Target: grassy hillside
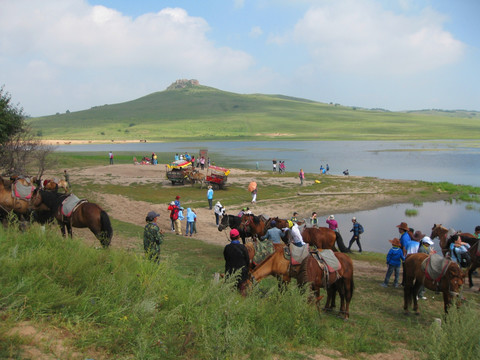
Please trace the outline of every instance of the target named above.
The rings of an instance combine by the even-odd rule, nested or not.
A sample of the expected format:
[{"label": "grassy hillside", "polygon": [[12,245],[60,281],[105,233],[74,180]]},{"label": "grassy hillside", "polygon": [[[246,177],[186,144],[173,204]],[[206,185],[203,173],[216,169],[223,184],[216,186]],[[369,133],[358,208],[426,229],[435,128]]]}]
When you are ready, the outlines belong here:
[{"label": "grassy hillside", "polygon": [[196,86],[187,88],[162,91],[128,102],[111,105],[97,106],[87,110],[30,119],[31,127],[45,139],[123,140],[144,139],[151,141],[176,141],[196,139],[209,140],[314,140],[433,139],[474,139],[480,128],[480,115],[476,112],[455,112],[453,117],[451,112],[416,112],[406,113],[368,110],[321,103],[278,95],[265,95],[259,94],[243,95],[227,92],[204,86]]}]

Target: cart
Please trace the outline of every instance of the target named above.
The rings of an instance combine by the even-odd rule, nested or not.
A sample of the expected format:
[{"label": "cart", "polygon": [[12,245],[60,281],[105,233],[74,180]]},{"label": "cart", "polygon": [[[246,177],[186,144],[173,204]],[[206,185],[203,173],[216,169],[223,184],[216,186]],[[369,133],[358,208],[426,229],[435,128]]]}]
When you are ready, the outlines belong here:
[{"label": "cart", "polygon": [[185,181],[189,181],[189,172],[191,172],[191,162],[183,160],[178,160],[166,165],[167,169],[166,170],[166,176],[168,180],[172,182],[172,186],[177,184],[184,185]]},{"label": "cart", "polygon": [[218,189],[223,189],[225,186],[230,170],[228,169],[216,166],[210,166],[207,170],[207,176],[206,174],[205,182],[207,185],[211,185],[213,189],[217,190]]}]

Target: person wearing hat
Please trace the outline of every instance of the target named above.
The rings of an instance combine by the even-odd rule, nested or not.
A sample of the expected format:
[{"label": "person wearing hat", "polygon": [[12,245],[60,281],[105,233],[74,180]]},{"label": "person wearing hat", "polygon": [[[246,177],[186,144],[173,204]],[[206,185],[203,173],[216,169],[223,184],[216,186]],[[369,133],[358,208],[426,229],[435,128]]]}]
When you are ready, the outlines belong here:
[{"label": "person wearing hat", "polygon": [[294,245],[298,247],[302,247],[306,245],[306,244],[303,240],[300,229],[297,223],[292,221],[288,220],[288,226],[289,227],[282,229],[285,233],[286,235],[286,231],[289,230],[291,231],[291,241]]},{"label": "person wearing hat", "polygon": [[400,239],[401,247],[404,253],[404,256],[406,256],[407,250],[407,245],[412,239],[410,235],[410,229],[407,224],[408,223],[402,222],[400,224],[395,227],[397,227],[400,234]]},{"label": "person wearing hat", "polygon": [[238,290],[245,296],[245,281],[247,280],[250,261],[249,255],[246,247],[239,242],[240,235],[238,229],[232,229],[230,232],[230,238],[231,242],[225,246],[223,253],[225,261],[225,272],[226,278],[233,276],[236,276],[235,284]]},{"label": "person wearing hat", "polygon": [[154,211],[150,211],[145,218],[147,223],[144,229],[144,235],[143,242],[144,246],[145,254],[147,258],[154,261],[158,263],[160,260],[160,246],[163,242],[163,232],[159,228],[156,222],[160,214]]},{"label": "person wearing hat", "polygon": [[[424,253],[428,255],[435,253],[435,251],[432,246],[434,244],[430,237],[426,236],[424,236],[420,241],[420,245],[418,251],[418,253]],[[427,297],[425,297],[425,290],[426,292],[424,285],[422,284],[419,289],[417,297],[422,299],[426,301]],[[414,237],[414,239],[416,234],[417,236],[417,232],[415,232]]]},{"label": "person wearing hat", "polygon": [[267,240],[265,239],[272,241],[273,244],[283,244],[284,232],[283,234],[282,230],[276,227],[276,221],[272,220],[270,223],[271,228],[267,230],[266,234],[264,236],[260,237],[260,240]]},{"label": "person wearing hat", "polygon": [[326,223],[328,224],[329,228],[330,229],[336,232],[338,232],[338,222],[334,219],[334,215],[331,215],[327,218]]},{"label": "person wearing hat", "polygon": [[170,211],[170,216],[172,231],[173,231],[177,232],[175,233],[181,235],[181,233],[178,227],[179,224],[179,220],[177,224],[179,209],[179,205],[178,207],[175,203],[175,201],[171,201],[168,207],[168,211]]},{"label": "person wearing hat", "polygon": [[220,202],[221,201],[217,201],[214,207],[214,211],[216,220],[216,225],[218,226],[220,222],[220,218],[224,215],[225,211],[225,209]]},{"label": "person wearing hat", "polygon": [[414,253],[417,253],[420,245],[420,241],[426,236],[421,231],[417,230],[412,237],[411,241],[406,243],[406,254],[407,256]]},{"label": "person wearing hat", "polygon": [[351,250],[351,246],[352,246],[354,242],[356,242],[359,248],[359,253],[362,253],[362,250],[360,242],[360,233],[361,233],[360,229],[360,225],[357,221],[356,217],[353,217],[351,221],[352,221],[353,225],[351,230],[349,231],[354,233],[353,234],[352,237],[349,243],[348,249],[349,253]]},{"label": "person wearing hat", "polygon": [[388,287],[389,281],[393,272],[394,274],[394,282],[393,284],[395,288],[400,286],[398,282],[399,278],[401,264],[405,261],[405,258],[402,249],[400,248],[401,244],[398,238],[393,239],[388,241],[392,244],[392,247],[387,254],[386,261],[388,267],[386,275],[384,281],[380,285],[383,287]]},{"label": "person wearing hat", "polygon": [[177,195],[174,202],[177,207],[180,207],[180,197],[181,196]]},{"label": "person wearing hat", "polygon": [[209,210],[212,210],[213,204],[213,196],[214,192],[211,185],[208,186],[207,194],[207,198],[209,206]]}]

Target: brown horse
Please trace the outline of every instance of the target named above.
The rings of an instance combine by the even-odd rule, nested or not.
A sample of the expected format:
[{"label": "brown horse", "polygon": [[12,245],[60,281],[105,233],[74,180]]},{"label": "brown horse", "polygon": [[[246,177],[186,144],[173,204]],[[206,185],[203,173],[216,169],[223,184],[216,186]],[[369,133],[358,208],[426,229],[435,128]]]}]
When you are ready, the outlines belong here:
[{"label": "brown horse", "polygon": [[[315,298],[317,308],[321,299],[320,292],[320,288],[324,287],[324,271],[313,257],[309,256],[299,265],[292,266],[289,260],[285,258],[283,249],[276,251],[270,255],[251,272],[251,276],[249,281],[260,281],[271,274],[281,279],[285,282],[289,282],[293,276],[300,286],[310,282]],[[330,310],[335,307],[335,301],[336,291],[339,291],[341,299],[341,312],[347,320],[349,316],[349,306],[353,292],[353,264],[351,260],[347,255],[339,253],[334,254],[340,262],[342,268],[338,274],[330,276],[327,286],[327,300],[325,310]]]},{"label": "brown horse", "polygon": [[348,250],[343,243],[343,239],[339,233],[325,227],[320,227],[316,228],[310,227],[312,228],[305,228],[301,234],[304,241],[309,244],[315,246],[319,249],[331,249],[334,251],[338,251],[335,246],[335,241],[339,247],[341,252],[348,252]]},{"label": "brown horse", "polygon": [[[0,176],[0,208],[5,215],[8,213],[13,211],[16,215],[20,216],[28,216],[31,211],[30,206],[30,200],[18,198],[12,194],[12,187],[15,185],[9,180],[5,180]],[[17,181],[21,182],[23,186],[27,186],[30,184],[24,179],[18,179]]]},{"label": "brown horse", "polygon": [[[471,260],[471,264],[468,270],[469,288],[473,287],[473,283],[472,276],[475,270],[480,267],[480,240],[477,240],[469,249],[468,251],[470,255]],[[479,290],[480,292],[480,287]]]},{"label": "brown horse", "polygon": [[72,238],[72,227],[83,228],[88,227],[101,243],[103,247],[109,247],[113,234],[113,232],[108,214],[95,203],[88,202],[80,202],[74,209],[70,217],[66,217],[62,212],[62,207],[63,201],[70,195],[36,189],[32,201],[33,208],[37,210],[44,206],[50,210],[49,215],[56,219],[61,229],[62,235],[65,236],[65,227],[68,233]]},{"label": "brown horse", "polygon": [[252,214],[244,214],[241,218],[241,223],[240,227],[246,232],[252,234],[253,238],[255,236],[258,238],[265,235],[267,229],[266,226],[268,219],[264,219],[263,216],[256,216]]},{"label": "brown horse", "polygon": [[[448,229],[442,226],[442,224],[434,224],[430,237],[432,240],[436,237],[440,238],[439,239],[439,244],[441,248],[444,257],[449,250],[448,238],[449,238],[456,233],[454,229]],[[463,237],[470,238],[475,238],[473,234],[467,233],[461,233],[457,235],[460,235],[463,239]]]},{"label": "brown horse", "polygon": [[448,308],[452,301],[453,296],[459,296],[459,291],[464,282],[465,275],[456,262],[448,261],[446,272],[437,283],[425,276],[425,272],[422,268],[422,262],[430,255],[423,253],[416,253],[408,256],[405,261],[404,272],[405,276],[404,295],[404,310],[406,315],[408,315],[411,302],[413,299],[413,310],[419,315],[417,296],[419,290],[422,283],[428,289],[435,291],[441,291],[443,295],[445,313],[448,313]]}]

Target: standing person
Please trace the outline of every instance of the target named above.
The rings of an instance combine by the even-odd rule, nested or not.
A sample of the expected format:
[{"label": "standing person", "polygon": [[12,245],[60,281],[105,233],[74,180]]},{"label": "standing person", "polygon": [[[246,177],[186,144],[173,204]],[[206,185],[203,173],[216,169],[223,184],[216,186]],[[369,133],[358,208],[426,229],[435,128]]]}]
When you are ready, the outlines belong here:
[{"label": "standing person", "polygon": [[171,228],[173,232],[174,230],[175,232],[176,228],[175,222],[178,218],[178,207],[173,200],[169,205],[168,207],[168,211],[170,211]]},{"label": "standing person", "polygon": [[327,162],[326,167],[326,173],[328,173],[330,168],[329,169],[329,165]]},{"label": "standing person", "polygon": [[207,198],[210,211],[211,209],[212,211],[213,201],[213,196],[214,192],[211,185],[208,186],[207,194]]},{"label": "standing person", "polygon": [[[421,241],[420,240],[420,245],[418,251],[418,253],[424,253],[428,255],[435,253],[435,250],[430,246],[434,244],[430,237],[426,236],[425,235]],[[422,284],[419,289],[417,297],[422,299],[423,300],[427,300],[427,297],[425,297],[425,290],[426,292],[424,285]]]},{"label": "standing person", "polygon": [[277,165],[277,161],[278,160],[274,159],[272,161],[273,168],[273,172],[276,172]]},{"label": "standing person", "polygon": [[220,201],[217,201],[215,205],[214,210],[216,221],[216,225],[218,226],[220,222],[220,217],[224,215],[225,209],[221,204]]},{"label": "standing person", "polygon": [[338,232],[338,222],[334,219],[334,215],[331,215],[327,218],[326,223],[328,224],[329,228],[330,229],[336,232]]},{"label": "standing person", "polygon": [[[293,244],[299,247],[306,245],[306,244],[303,240],[298,224],[290,221],[289,223],[289,227],[291,231],[292,241]],[[289,229],[287,228],[283,229],[285,230]]]},{"label": "standing person", "polygon": [[252,196],[252,204],[255,204],[256,202],[257,192],[257,188],[256,188],[251,192]]},{"label": "standing person", "polygon": [[313,227],[318,227],[318,221],[317,214],[316,212],[312,212],[312,214],[310,220],[310,225]]},{"label": "standing person", "polygon": [[238,272],[237,276],[235,283],[237,288],[244,297],[245,295],[245,282],[248,276],[248,269],[250,261],[247,249],[244,245],[240,243],[239,239],[240,235],[238,229],[232,229],[230,232],[230,244],[226,245],[223,253],[225,261],[225,274],[227,278]]},{"label": "standing person", "polygon": [[203,155],[200,159],[200,162],[201,170],[204,170],[205,166],[205,158]]},{"label": "standing person", "polygon": [[177,195],[174,202],[177,207],[180,207],[180,197],[181,196]]},{"label": "standing person", "polygon": [[164,237],[162,232],[159,228],[157,224],[157,220],[160,215],[154,211],[150,211],[145,218],[147,223],[144,229],[144,236],[143,241],[145,254],[147,258],[154,261],[158,263],[160,260],[160,246],[163,242]]},{"label": "standing person", "polygon": [[114,158],[113,153],[111,150],[109,153],[109,159],[110,165],[113,165],[114,164],[113,160]]},{"label": "standing person", "polygon": [[383,287],[387,287],[391,276],[394,271],[394,275],[395,274],[394,278],[394,282],[393,284],[395,288],[400,286],[398,282],[399,278],[400,270],[401,265],[405,260],[402,249],[400,248],[401,244],[399,238],[395,238],[388,241],[392,244],[392,248],[389,251],[387,255],[386,262],[388,266],[387,272],[384,281],[381,285]]},{"label": "standing person", "polygon": [[176,161],[180,160],[179,159],[179,155],[180,154],[176,153],[174,159]]},{"label": "standing person", "polygon": [[177,218],[174,223],[175,225],[175,231],[176,235],[182,235],[183,231],[182,230],[182,225],[181,220],[182,222],[185,218],[184,214],[183,213],[184,209],[183,207],[179,207],[178,210]]},{"label": "standing person", "polygon": [[[187,212],[186,219],[187,222],[186,227],[186,231],[185,236],[192,236],[193,232],[194,225],[196,220],[196,216],[195,212],[193,212],[191,208],[187,208]],[[189,233],[190,230],[190,235]]]},{"label": "standing person", "polygon": [[71,185],[69,179],[69,173],[68,175],[67,170],[64,170],[64,178],[67,183],[69,190],[71,187]]},{"label": "standing person", "polygon": [[412,240],[411,236],[410,235],[410,228],[409,228],[407,223],[403,222],[400,223],[400,224],[396,226],[401,236],[400,235],[400,240],[402,251],[403,249],[404,256],[406,256],[407,252],[407,246]]},{"label": "standing person", "polygon": [[363,226],[357,222],[357,221],[356,217],[352,217],[353,228],[349,231],[354,233],[353,234],[348,247],[348,251],[350,251],[352,246],[354,242],[356,242],[358,247],[359,247],[359,253],[362,253],[362,250],[360,242],[360,234],[363,233]]},{"label": "standing person", "polygon": [[302,185],[303,185],[304,180],[305,176],[303,169],[300,169],[299,176],[301,186]]}]

